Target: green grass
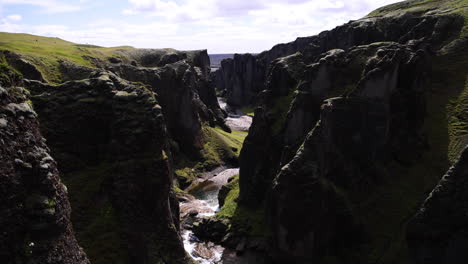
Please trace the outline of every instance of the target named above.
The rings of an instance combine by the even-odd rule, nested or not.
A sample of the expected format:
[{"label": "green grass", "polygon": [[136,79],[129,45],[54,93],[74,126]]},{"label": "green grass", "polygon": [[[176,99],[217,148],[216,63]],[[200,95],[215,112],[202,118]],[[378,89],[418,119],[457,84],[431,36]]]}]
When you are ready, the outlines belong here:
[{"label": "green grass", "polygon": [[6,60],[3,55],[3,54],[0,53],[0,85],[7,86],[12,86],[14,85],[22,79],[22,74],[12,67],[8,65],[7,61]]},{"label": "green grass", "polygon": [[238,151],[235,151],[236,155],[239,156],[243,143],[248,133],[249,132],[243,131],[237,131],[235,130],[230,133],[227,132],[218,127],[217,126],[214,130],[214,131],[220,139],[232,149],[236,149]]},{"label": "green grass", "polygon": [[184,157],[179,157],[179,159],[175,165],[175,172],[179,179],[184,181],[186,185],[196,179],[198,175],[224,165],[231,163],[236,163],[246,136],[247,136],[247,132],[243,131],[232,131],[232,133],[225,132],[219,127],[214,128],[207,126],[203,126],[203,132],[205,136],[205,142],[206,142],[202,151],[202,158],[199,160],[190,160]]},{"label": "green grass", "polygon": [[[446,11],[444,14],[449,13],[453,13],[458,14],[464,17],[466,22],[468,15],[468,0],[411,0],[407,1],[404,1],[388,5],[375,10],[366,17],[384,16],[382,15],[397,14],[402,12],[402,11],[406,12],[421,13],[427,12],[436,9]],[[468,36],[468,24],[465,22],[462,32],[461,36]]]},{"label": "green grass", "polygon": [[283,128],[286,121],[287,115],[292,102],[297,94],[297,90],[295,89],[291,91],[290,91],[288,95],[277,98],[274,104],[272,111],[274,115],[275,116],[276,116],[275,122],[273,124],[271,130],[272,128],[273,135],[276,135],[280,133]]},{"label": "green grass", "polygon": [[226,186],[231,189],[226,197],[225,202],[223,206],[220,210],[215,216],[218,219],[228,219],[230,222],[230,228],[235,231],[249,236],[258,237],[266,237],[270,235],[270,232],[267,225],[265,223],[265,214],[264,210],[255,210],[251,209],[238,205],[237,200],[239,196],[239,174]]},{"label": "green grass", "polygon": [[205,142],[206,142],[202,151],[202,154],[204,158],[203,167],[206,169],[212,169],[229,161],[229,160],[236,159],[237,155],[235,151],[231,147],[225,136],[221,134],[214,128],[206,126],[202,129],[205,136]]},{"label": "green grass", "polygon": [[36,66],[43,75],[46,80],[52,83],[59,83],[63,81],[59,69],[59,60],[68,61],[80,65],[90,67],[95,67],[92,58],[106,60],[108,57],[117,56],[116,51],[134,49],[131,47],[121,47],[107,48],[90,45],[83,45],[70,42],[57,38],[44,37],[26,34],[10,33],[0,32],[0,50],[9,50],[21,54],[27,60]]}]

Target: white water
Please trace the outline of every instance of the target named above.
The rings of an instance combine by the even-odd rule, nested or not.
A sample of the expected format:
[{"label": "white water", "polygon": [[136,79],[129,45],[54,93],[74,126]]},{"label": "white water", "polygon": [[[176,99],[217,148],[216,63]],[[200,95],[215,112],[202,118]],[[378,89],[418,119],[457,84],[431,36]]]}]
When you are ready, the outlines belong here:
[{"label": "white water", "polygon": [[245,115],[239,110],[235,110],[234,113],[232,109],[227,109],[227,105],[223,98],[218,98],[218,102],[221,108],[222,109],[228,112],[228,116],[226,119],[226,124],[233,130],[244,131],[248,131],[252,123],[253,118],[251,116]]},{"label": "white water", "polygon": [[[218,195],[220,188],[228,182],[229,178],[240,173],[238,168],[233,169],[225,169],[211,178],[206,180],[209,184],[205,186],[194,194],[196,199],[180,203],[181,215],[182,218],[186,216],[190,211],[194,210],[198,211],[197,218],[208,218],[215,215],[215,213],[219,210]],[[193,259],[202,264],[212,264],[216,263],[218,264],[222,263],[222,257],[224,249],[222,246],[214,244],[210,242],[203,242],[198,240],[191,230],[183,230],[182,236],[185,250],[188,252]],[[197,255],[197,247],[210,252],[209,257],[205,258]]]},{"label": "white water", "polygon": [[[185,230],[182,235],[185,250],[187,251],[194,260],[202,264],[205,264],[222,263],[221,261],[224,249],[220,245],[215,245],[212,249],[213,254],[214,252],[214,257],[207,259],[201,257],[195,256],[197,255],[193,253],[195,248],[197,244],[197,242],[193,242],[195,241],[190,238],[194,236],[192,231],[188,230]],[[202,243],[205,244],[207,243]]]},{"label": "white water", "polygon": [[[219,191],[223,185],[227,184],[229,179],[233,176],[239,174],[239,168],[232,168],[230,169],[225,169],[211,177],[200,182],[206,183],[204,186],[193,192],[195,199],[180,203],[181,218],[187,217],[187,214],[195,210],[198,213],[196,217],[199,218],[208,218],[214,216],[219,209],[218,197]],[[224,249],[222,246],[214,244],[210,242],[205,242],[198,240],[191,230],[182,230],[182,236],[185,250],[188,252],[193,259],[202,264],[223,264],[222,260]],[[252,117],[245,115],[240,111],[236,111],[236,113],[230,113],[225,123],[233,130],[248,131],[252,122]],[[218,98],[219,105],[224,110],[226,110],[227,105],[222,98]],[[209,252],[205,258],[202,257],[197,254],[197,249],[201,249],[205,252]],[[206,175],[213,175],[211,172]]]}]

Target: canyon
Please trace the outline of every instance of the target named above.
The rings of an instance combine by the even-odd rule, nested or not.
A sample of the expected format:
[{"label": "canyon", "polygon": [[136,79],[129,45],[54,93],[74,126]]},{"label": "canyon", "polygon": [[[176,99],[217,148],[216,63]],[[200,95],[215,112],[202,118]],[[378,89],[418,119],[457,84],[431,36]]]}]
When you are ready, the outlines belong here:
[{"label": "canyon", "polygon": [[462,264],[468,260],[467,190],[468,164],[468,2],[464,0],[409,0],[379,8],[365,17],[310,37],[299,38],[258,54],[218,55],[212,63],[206,50],[182,51],[171,49],[137,49],[130,47],[107,48],[24,34],[0,33],[0,196],[4,202],[0,207],[0,263],[124,264],[129,263],[297,263]]}]

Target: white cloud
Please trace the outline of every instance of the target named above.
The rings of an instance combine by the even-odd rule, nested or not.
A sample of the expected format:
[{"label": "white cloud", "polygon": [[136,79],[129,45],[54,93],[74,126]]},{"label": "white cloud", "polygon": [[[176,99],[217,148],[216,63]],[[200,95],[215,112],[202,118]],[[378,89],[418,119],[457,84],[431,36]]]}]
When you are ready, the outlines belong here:
[{"label": "white cloud", "polygon": [[80,5],[75,5],[62,2],[64,1],[54,0],[0,0],[0,5],[30,5],[40,7],[44,12],[49,13],[60,13],[77,11],[81,9]]},{"label": "white cloud", "polygon": [[[196,35],[210,40],[207,47],[213,47],[222,51],[247,51],[258,52],[268,49],[277,43],[293,41],[296,37],[313,35],[322,31],[331,29],[352,19],[357,19],[383,5],[397,2],[398,0],[255,0],[182,0],[176,2],[172,0],[128,0],[130,7],[122,12],[128,15],[144,15],[149,20],[156,19],[168,23],[178,23],[192,28],[196,31],[184,36],[189,39]],[[214,46],[216,42],[220,46]]]},{"label": "white cloud", "polygon": [[184,0],[177,2],[170,0],[128,0],[130,7],[122,11],[125,14],[146,14],[152,16],[159,16],[165,18],[172,18],[182,14],[191,21],[201,19],[211,19],[215,17],[229,17],[250,16],[254,14],[266,13],[273,10],[285,10],[280,15],[289,17],[291,9],[300,11],[304,14],[311,14],[318,12],[322,12],[327,13],[337,11],[349,12],[356,11],[369,11],[382,5],[399,1],[399,0],[322,0],[207,0],[203,1],[195,0]]},{"label": "white cloud", "polygon": [[10,21],[17,22],[22,20],[22,16],[17,14],[13,14],[15,15],[9,15],[5,18]]},{"label": "white cloud", "polygon": [[[142,48],[165,48],[169,47],[183,50],[194,49],[208,49],[210,53],[247,52],[259,52],[271,48],[274,44],[292,41],[297,37],[310,36],[344,23],[352,19],[360,18],[376,8],[397,1],[393,0],[320,0],[246,0],[184,0],[180,1],[160,0],[127,0],[130,5],[124,12],[129,16],[122,16],[118,19],[103,15],[101,20],[90,21],[88,25],[71,26],[61,25],[25,25],[18,21],[0,17],[0,31],[15,32],[21,32],[54,37],[59,37],[73,42],[94,44],[104,46],[111,46],[130,45]],[[32,0],[0,0],[0,4],[4,2],[32,2]],[[57,0],[42,0],[49,3]]]}]

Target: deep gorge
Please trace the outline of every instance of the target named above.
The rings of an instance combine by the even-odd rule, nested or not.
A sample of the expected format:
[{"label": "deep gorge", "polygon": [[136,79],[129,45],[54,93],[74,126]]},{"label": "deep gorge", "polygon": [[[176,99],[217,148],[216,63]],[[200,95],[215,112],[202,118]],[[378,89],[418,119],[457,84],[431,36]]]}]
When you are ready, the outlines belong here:
[{"label": "deep gorge", "polygon": [[377,9],[367,16],[313,36],[278,45],[260,54],[236,54],[212,66],[207,50],[188,51],[145,49],[126,47],[107,48],[24,34],[0,33],[0,196],[3,202],[0,208],[0,263],[82,264],[225,263],[300,263],[459,264],[467,262],[468,225],[466,180],[468,176],[468,37],[466,0],[409,0]]}]

